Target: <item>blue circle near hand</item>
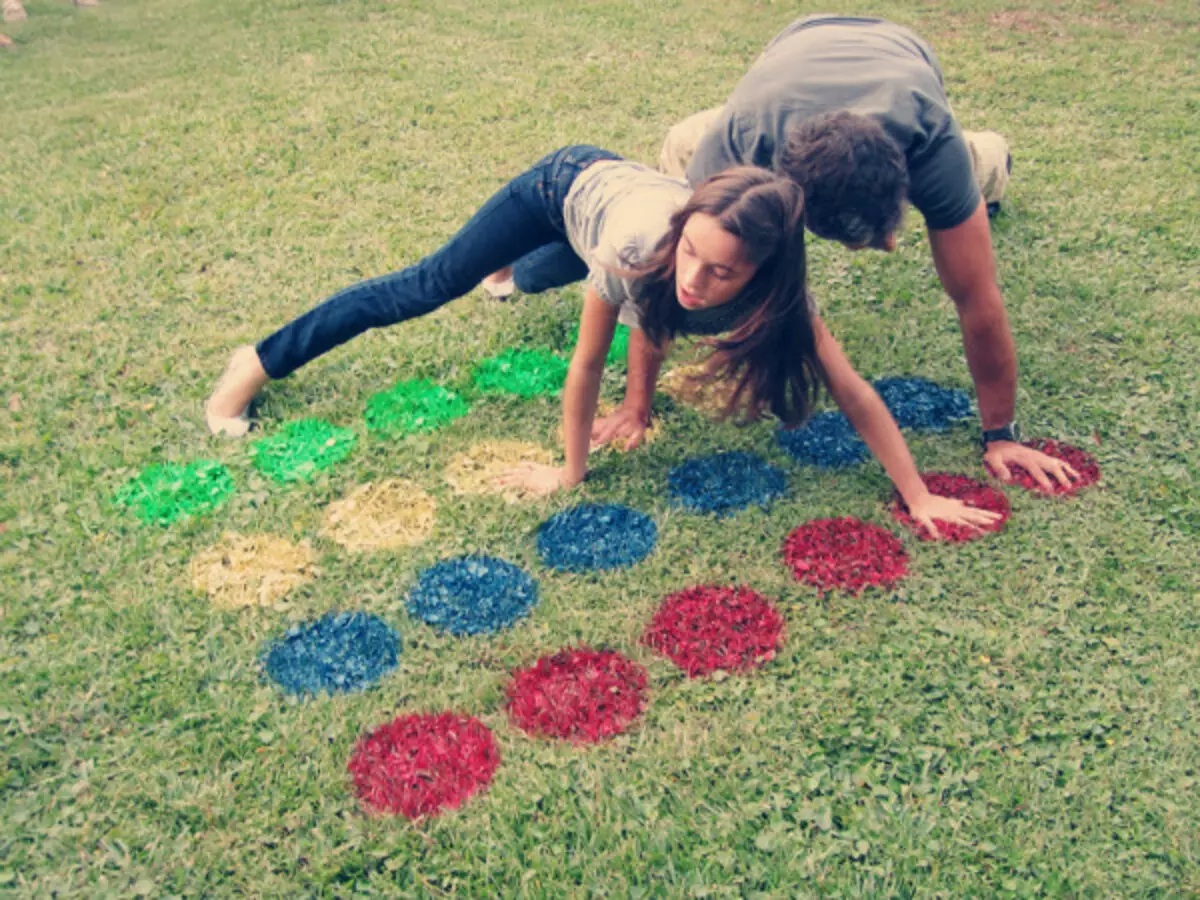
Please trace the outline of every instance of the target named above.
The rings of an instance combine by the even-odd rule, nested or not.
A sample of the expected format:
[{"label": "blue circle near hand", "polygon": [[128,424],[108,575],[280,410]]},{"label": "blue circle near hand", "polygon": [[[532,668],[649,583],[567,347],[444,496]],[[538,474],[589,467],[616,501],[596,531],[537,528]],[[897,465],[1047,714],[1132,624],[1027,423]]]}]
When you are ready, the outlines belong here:
[{"label": "blue circle near hand", "polygon": [[540,527],[538,537],[538,551],[543,561],[548,567],[562,571],[604,570],[631,566],[646,557],[654,548],[657,537],[657,527],[649,517],[628,507],[613,505],[582,504],[555,515]]},{"label": "blue circle near hand", "polygon": [[972,415],[972,404],[969,396],[961,390],[943,387],[923,378],[883,378],[874,382],[874,386],[899,426],[907,429],[939,432],[947,430],[957,421],[968,418]]},{"label": "blue circle near hand", "polygon": [[787,485],[784,473],[755,454],[737,451],[692,459],[671,470],[668,476],[669,493],[674,502],[691,510],[726,515],[753,504],[766,506],[786,493]]},{"label": "blue circle near hand", "polygon": [[421,573],[408,601],[408,610],[414,617],[457,636],[492,633],[511,626],[517,620],[527,615],[538,600],[537,584],[530,576],[513,564],[501,559],[480,555],[468,555],[440,562]]},{"label": "blue circle near hand", "polygon": [[818,414],[802,426],[795,429],[780,429],[776,435],[779,446],[798,462],[822,468],[837,469],[860,464],[870,456],[869,450],[846,417],[839,412],[827,411]]}]

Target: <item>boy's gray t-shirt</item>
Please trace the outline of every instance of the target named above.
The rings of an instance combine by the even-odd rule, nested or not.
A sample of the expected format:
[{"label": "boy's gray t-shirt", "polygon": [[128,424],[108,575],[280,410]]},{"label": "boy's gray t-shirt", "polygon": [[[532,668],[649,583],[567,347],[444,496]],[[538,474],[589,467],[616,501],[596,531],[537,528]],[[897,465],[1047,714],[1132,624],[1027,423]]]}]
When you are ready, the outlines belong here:
[{"label": "boy's gray t-shirt", "polygon": [[686,174],[693,185],[735,165],[752,164],[778,170],[789,127],[821,114],[847,110],[875,119],[904,151],[908,165],[910,202],[922,213],[931,229],[948,229],[965,222],[981,202],[968,149],[945,94],[940,68],[931,47],[909,29],[880,19],[820,15],[799,19],[774,38],[739,84],[698,145]]},{"label": "boy's gray t-shirt", "polygon": [[641,268],[668,229],[670,217],[688,201],[692,191],[684,181],[666,176],[638,163],[622,160],[606,160],[592,164],[577,176],[568,193],[563,208],[564,224],[569,242],[576,253],[589,267],[588,283],[605,302],[620,308],[620,322],[640,328],[641,309],[637,280],[617,273]]}]

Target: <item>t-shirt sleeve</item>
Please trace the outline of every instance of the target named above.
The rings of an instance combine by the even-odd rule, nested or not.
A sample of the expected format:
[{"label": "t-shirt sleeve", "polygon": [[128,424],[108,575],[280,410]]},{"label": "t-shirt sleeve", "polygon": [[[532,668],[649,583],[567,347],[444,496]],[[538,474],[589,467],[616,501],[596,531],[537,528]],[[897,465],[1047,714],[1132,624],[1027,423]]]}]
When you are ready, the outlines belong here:
[{"label": "t-shirt sleeve", "polygon": [[607,244],[597,247],[589,267],[588,285],[593,288],[603,301],[619,309],[619,323],[641,328],[641,313],[638,301],[638,279],[620,274],[637,268],[642,265],[648,251],[637,238],[633,238],[619,250]]},{"label": "t-shirt sleeve", "polygon": [[910,161],[909,174],[909,200],[924,216],[928,228],[936,230],[950,229],[965,222],[977,209],[981,198],[975,179],[969,150],[958,124],[954,122],[944,135],[916,160]]},{"label": "t-shirt sleeve", "polygon": [[736,131],[734,118],[730,112],[724,110],[713,122],[698,143],[686,171],[687,182],[694,187],[707,179],[728,169],[742,164],[742,158],[734,140]]}]

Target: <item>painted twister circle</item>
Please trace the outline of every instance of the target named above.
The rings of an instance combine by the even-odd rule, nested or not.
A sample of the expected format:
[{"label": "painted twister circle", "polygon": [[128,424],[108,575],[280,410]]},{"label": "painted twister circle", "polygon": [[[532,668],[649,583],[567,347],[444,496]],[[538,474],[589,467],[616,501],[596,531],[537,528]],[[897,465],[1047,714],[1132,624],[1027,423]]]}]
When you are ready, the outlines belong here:
[{"label": "painted twister circle", "polygon": [[[1035,439],[1023,442],[1024,445],[1067,463],[1079,473],[1079,479],[1064,485],[1052,481],[1053,489],[1049,494],[1060,496],[1070,496],[1100,481],[1100,469],[1095,457],[1077,447],[1050,439]],[[1030,473],[1021,465],[1009,465],[1009,469],[1015,483],[1038,494],[1047,495]],[[989,466],[989,472],[994,473]]]},{"label": "painted twister circle", "polygon": [[169,525],[179,520],[213,510],[223,504],[234,493],[235,485],[227,467],[216,461],[202,460],[194,463],[184,465],[169,463],[151,466],[121,487],[116,493],[114,500],[118,506],[130,509],[139,520],[148,524]]},{"label": "painted twister circle", "polygon": [[401,380],[391,388],[369,397],[365,411],[366,426],[370,432],[392,437],[433,431],[448,423],[464,416],[471,410],[469,404],[455,393],[427,379]]},{"label": "painted twister circle", "polygon": [[249,447],[249,452],[255,467],[272,481],[283,484],[309,480],[319,472],[332,466],[349,456],[358,438],[353,430],[335,426],[323,420],[310,418],[290,422],[274,434],[257,441]]},{"label": "painted twister circle", "polygon": [[321,533],[349,551],[358,552],[389,550],[416,545],[426,540],[435,526],[436,501],[415,483],[400,479],[387,480],[360,485],[345,498],[330,504],[325,510]]},{"label": "painted twister circle", "polygon": [[857,596],[868,587],[889,588],[908,575],[908,556],[900,540],[888,529],[850,517],[812,520],[789,533],[782,547],[784,561],[797,580],[814,586],[822,593],[838,589]]},{"label": "painted twister circle", "polygon": [[286,692],[301,695],[313,695],[323,692],[333,693],[364,690],[397,665],[401,646],[399,635],[377,617],[361,612],[333,612],[311,622],[294,625],[268,646],[263,658],[265,673]]},{"label": "painted twister circle", "polygon": [[347,767],[359,798],[371,810],[381,813],[402,815],[410,819],[437,815],[443,810],[457,808],[474,794],[487,789],[500,762],[500,753],[491,731],[476,718],[451,713],[403,715],[369,733],[359,741]]},{"label": "painted twister circle", "polygon": [[466,452],[454,455],[445,468],[444,478],[455,493],[462,495],[496,495],[502,497],[506,502],[513,503],[534,499],[536,495],[520,487],[498,483],[498,479],[511,468],[522,463],[553,464],[556,458],[553,453],[535,444],[517,441],[500,440],[477,443]]},{"label": "painted twister circle", "polygon": [[870,452],[847,418],[841,412],[827,411],[814,416],[805,425],[794,429],[779,429],[776,435],[779,446],[794,459],[801,463],[825,469],[840,469],[860,464],[869,458]]},{"label": "painted twister circle", "polygon": [[515,725],[530,735],[553,737],[577,743],[596,743],[626,731],[641,714],[646,702],[647,674],[642,667],[616,651],[581,648],[566,649],[540,659],[531,667],[516,671],[507,689],[509,716]]},{"label": "painted twister circle", "polygon": [[441,562],[423,571],[409,597],[407,607],[410,614],[432,626],[458,636],[493,633],[511,626],[519,619],[528,615],[538,599],[537,583],[518,567],[502,559],[479,555],[468,555]]},{"label": "painted twister circle", "polygon": [[[1010,514],[1010,507],[1006,497],[997,489],[962,475],[940,472],[922,473],[922,479],[931,493],[939,496],[955,498],[970,506],[1000,513],[1002,517],[991,525],[980,527],[950,524],[935,519],[940,535],[940,540],[953,543],[961,543],[977,539],[987,534],[1003,530]],[[893,515],[922,540],[934,540],[928,530],[910,517],[907,507],[898,495],[893,502]]]},{"label": "painted twister circle", "polygon": [[733,451],[692,459],[671,470],[668,475],[668,492],[674,503],[692,511],[715,513],[719,516],[727,515],[754,504],[765,507],[786,493],[787,483],[784,473],[756,454],[739,451]]},{"label": "painted twister circle", "polygon": [[703,379],[707,367],[703,363],[674,368],[664,373],[659,380],[659,388],[678,403],[693,409],[709,418],[716,418],[723,414],[731,395],[732,387],[724,382],[711,382]]},{"label": "painted twister circle", "polygon": [[627,507],[616,505],[580,504],[557,514],[540,526],[537,540],[538,552],[544,564],[555,570],[573,572],[614,569],[631,566],[645,558],[654,548],[657,538],[657,526],[648,516]]},{"label": "painted twister circle", "polygon": [[[644,446],[654,443],[661,436],[660,419],[655,418],[645,430],[639,446]],[[614,449],[623,452],[628,450],[628,439],[622,437],[613,440],[599,447],[593,448],[591,452],[602,452]],[[617,412],[620,406],[611,402],[602,400],[598,404],[595,416],[597,420]],[[566,441],[560,424],[558,433],[560,441]]]},{"label": "painted twister circle", "polygon": [[773,658],[783,642],[783,619],[770,601],[747,587],[696,586],[667,596],[644,633],[643,643],[669,658],[690,677],[704,676],[715,671],[746,672]]},{"label": "painted twister circle", "polygon": [[569,366],[568,361],[545,351],[511,349],[483,362],[475,369],[474,382],[477,388],[486,394],[510,394],[525,398],[557,394],[564,384]]},{"label": "painted twister circle", "polygon": [[923,378],[883,378],[874,382],[874,386],[899,426],[911,430],[940,432],[949,429],[957,422],[972,416],[972,404],[969,396],[964,391],[944,387]]},{"label": "painted twister circle", "polygon": [[311,581],[317,573],[314,553],[307,542],[295,544],[285,539],[269,535],[243,536],[227,532],[221,543],[196,555],[190,565],[192,585],[197,591],[207,594],[214,605],[227,608],[274,605],[295,588]]}]

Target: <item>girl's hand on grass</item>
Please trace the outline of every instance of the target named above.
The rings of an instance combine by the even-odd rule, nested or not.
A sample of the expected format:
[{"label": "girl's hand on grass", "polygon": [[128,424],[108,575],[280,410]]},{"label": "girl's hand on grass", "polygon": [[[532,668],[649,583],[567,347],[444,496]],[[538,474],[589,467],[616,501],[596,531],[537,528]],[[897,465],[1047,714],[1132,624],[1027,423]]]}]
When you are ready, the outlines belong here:
[{"label": "girl's hand on grass", "polygon": [[999,513],[972,507],[956,499],[943,497],[927,492],[921,500],[908,504],[910,514],[914,520],[924,526],[934,539],[940,539],[940,534],[935,524],[935,520],[952,525],[964,525],[982,530],[983,526],[990,525],[1002,517]]},{"label": "girl's hand on grass", "polygon": [[647,417],[623,406],[607,416],[597,418],[593,423],[591,434],[592,447],[597,448],[611,442],[615,443],[617,449],[624,451],[633,450],[642,443],[648,426]]},{"label": "girl's hand on grass", "polygon": [[555,466],[536,463],[522,463],[511,468],[497,478],[499,485],[518,488],[536,496],[546,496],[558,490],[575,486],[578,482],[573,482],[568,479],[565,467]]},{"label": "girl's hand on grass", "polygon": [[1003,482],[1009,483],[1014,479],[1007,465],[1013,464],[1021,466],[1032,476],[1043,491],[1050,493],[1054,489],[1051,478],[1064,487],[1080,477],[1078,471],[1065,462],[1019,443],[1010,441],[996,441],[988,444],[983,458],[986,465]]}]

